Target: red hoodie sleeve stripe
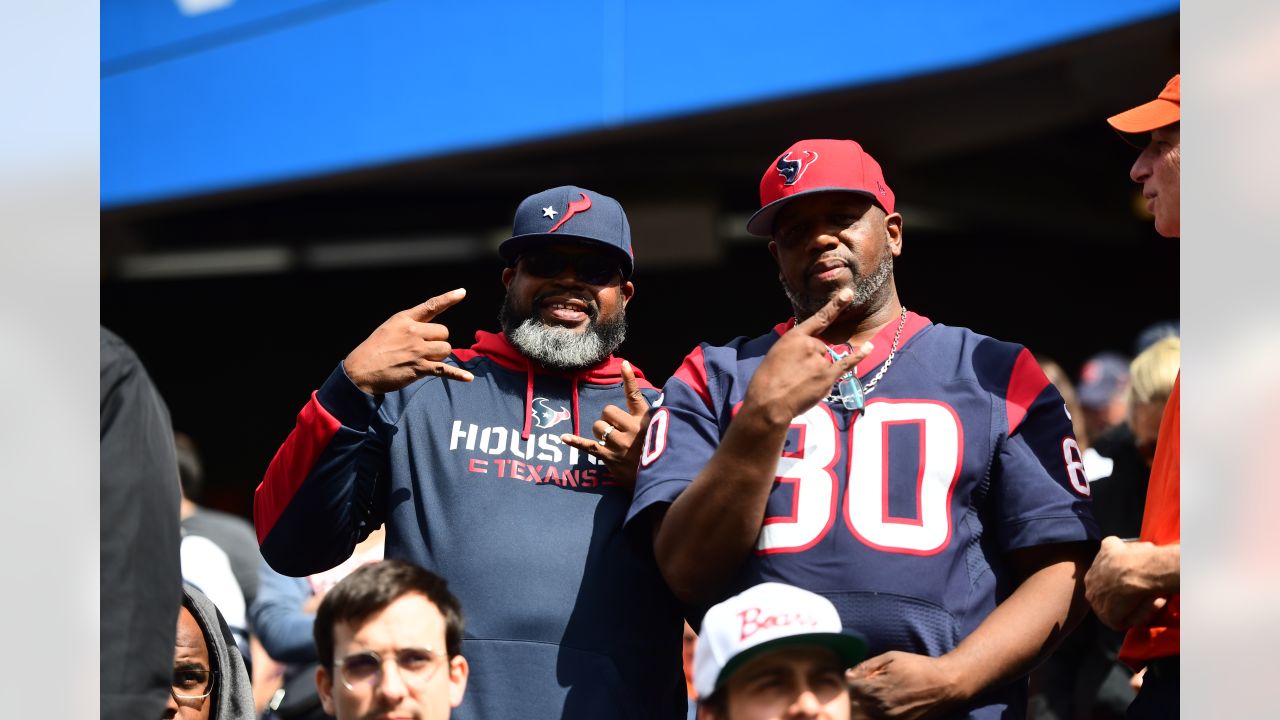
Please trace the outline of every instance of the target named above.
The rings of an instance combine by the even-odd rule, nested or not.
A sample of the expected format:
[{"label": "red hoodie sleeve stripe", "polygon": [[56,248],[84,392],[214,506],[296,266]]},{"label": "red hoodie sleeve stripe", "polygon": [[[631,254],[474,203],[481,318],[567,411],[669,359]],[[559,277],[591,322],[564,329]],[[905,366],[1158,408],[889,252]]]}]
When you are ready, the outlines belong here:
[{"label": "red hoodie sleeve stripe", "polygon": [[254,523],[259,543],[263,542],[340,427],[340,422],[322,406],[313,392],[310,400],[299,413],[296,426],[275,455],[262,482],[255,491]]},{"label": "red hoodie sleeve stripe", "polygon": [[701,345],[686,357],[673,376],[683,382],[696,392],[706,405],[708,409],[714,411],[711,398],[704,360],[703,350]]},{"label": "red hoodie sleeve stripe", "polygon": [[1050,382],[1029,350],[1023,348],[1016,359],[1010,376],[1006,400],[1006,409],[1010,436],[1014,433],[1021,422],[1025,417],[1031,405]]}]

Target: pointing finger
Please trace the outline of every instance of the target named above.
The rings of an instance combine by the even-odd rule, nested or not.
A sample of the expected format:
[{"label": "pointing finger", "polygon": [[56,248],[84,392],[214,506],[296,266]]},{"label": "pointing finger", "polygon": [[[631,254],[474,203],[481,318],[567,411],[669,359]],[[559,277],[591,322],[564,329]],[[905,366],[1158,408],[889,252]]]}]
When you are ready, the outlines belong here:
[{"label": "pointing finger", "polygon": [[560,440],[565,444],[576,448],[583,452],[592,453],[600,451],[603,447],[594,439],[589,439],[576,435],[566,433],[560,436]]},{"label": "pointing finger", "polygon": [[406,311],[412,319],[422,322],[428,322],[463,299],[466,293],[465,288],[459,288],[431,298],[424,302]]},{"label": "pointing finger", "polygon": [[624,360],[621,365],[624,393],[626,394],[628,410],[633,415],[642,415],[648,410],[649,406],[639,388],[637,379],[633,369],[629,362]]},{"label": "pointing finger", "polygon": [[792,331],[799,331],[803,334],[813,336],[818,334],[832,323],[849,304],[853,298],[853,291],[848,288],[842,288],[828,303],[807,319],[794,327]]},{"label": "pointing finger", "polygon": [[455,366],[444,363],[431,363],[426,374],[432,374],[442,378],[466,382],[471,382],[474,378],[473,374]]},{"label": "pointing finger", "polygon": [[833,363],[833,370],[838,378],[846,372],[853,370],[859,362],[867,357],[873,349],[874,345],[869,340],[858,347],[851,350],[849,354],[842,358],[838,361]]}]

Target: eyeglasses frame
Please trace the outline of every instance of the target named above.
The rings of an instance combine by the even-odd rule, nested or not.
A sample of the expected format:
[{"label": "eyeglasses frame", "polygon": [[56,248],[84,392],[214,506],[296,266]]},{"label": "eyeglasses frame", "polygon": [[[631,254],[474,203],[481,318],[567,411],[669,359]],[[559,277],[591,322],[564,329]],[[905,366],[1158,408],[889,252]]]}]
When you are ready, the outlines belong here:
[{"label": "eyeglasses frame", "polygon": [[[358,691],[358,687],[353,685],[347,678],[343,668],[350,659],[357,656],[372,655],[378,662],[378,671],[372,676],[372,681],[357,684],[361,686],[375,687],[382,682],[385,665],[388,659],[395,659],[396,667],[402,681],[409,685],[415,685],[429,681],[439,670],[441,666],[448,665],[451,660],[446,654],[440,652],[429,646],[419,646],[398,648],[394,649],[395,655],[389,658],[384,658],[382,653],[373,650],[369,650],[353,653],[343,658],[333,660],[335,672],[344,687],[353,692]],[[406,651],[424,651],[433,658],[432,667],[425,676],[412,680],[406,673],[398,658],[399,653]]]}]

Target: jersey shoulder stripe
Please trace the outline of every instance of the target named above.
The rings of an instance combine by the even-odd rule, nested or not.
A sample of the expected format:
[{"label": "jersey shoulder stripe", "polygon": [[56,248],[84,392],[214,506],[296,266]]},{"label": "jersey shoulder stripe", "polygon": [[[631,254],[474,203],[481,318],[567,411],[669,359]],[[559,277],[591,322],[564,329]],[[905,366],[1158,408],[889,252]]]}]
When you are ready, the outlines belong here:
[{"label": "jersey shoulder stripe", "polygon": [[687,355],[672,377],[681,381],[696,393],[702,400],[709,411],[714,411],[708,383],[703,346],[700,345]]},{"label": "jersey shoulder stripe", "polygon": [[1025,417],[1030,407],[1050,382],[1029,350],[1022,348],[1015,361],[1010,376],[1005,401],[1009,432],[1011,436]]}]

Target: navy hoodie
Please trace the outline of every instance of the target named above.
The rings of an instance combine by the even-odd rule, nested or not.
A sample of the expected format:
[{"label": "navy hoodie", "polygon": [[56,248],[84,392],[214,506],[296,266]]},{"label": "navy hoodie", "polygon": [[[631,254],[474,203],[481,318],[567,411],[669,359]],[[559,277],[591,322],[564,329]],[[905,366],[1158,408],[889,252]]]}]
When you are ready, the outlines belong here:
[{"label": "navy hoodie", "polygon": [[[463,652],[472,672],[457,718],[683,718],[687,708],[681,662],[682,610],[659,575],[649,542],[629,542],[622,527],[631,499],[631,490],[615,481],[604,464],[558,440],[562,432],[582,433],[608,404],[626,408],[619,359],[613,357],[575,374],[556,374],[530,363],[499,334],[479,332],[470,350],[455,350],[447,362],[472,372],[472,383],[428,376],[382,398],[366,394],[353,384],[340,364],[300,412],[296,427],[275,456],[255,496],[255,523],[263,555],[275,570],[296,577],[319,572],[341,563],[369,531],[386,522],[386,556],[414,562],[444,577],[461,602],[466,620]],[[656,393],[637,368],[644,394],[652,401]]]}]

